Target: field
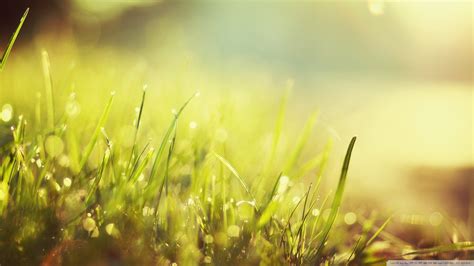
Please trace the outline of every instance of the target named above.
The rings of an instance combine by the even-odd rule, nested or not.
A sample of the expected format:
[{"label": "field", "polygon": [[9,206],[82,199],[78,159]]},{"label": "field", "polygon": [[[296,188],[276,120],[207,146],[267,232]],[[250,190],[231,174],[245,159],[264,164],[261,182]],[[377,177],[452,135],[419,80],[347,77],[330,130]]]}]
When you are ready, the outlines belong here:
[{"label": "field", "polygon": [[[344,194],[346,180],[351,178],[350,163],[352,150],[357,148],[356,137],[347,140],[347,150],[338,175],[327,175],[325,169],[331,158],[332,139],[314,139],[313,129],[318,120],[318,113],[300,113],[287,109],[292,98],[293,81],[289,80],[277,90],[256,81],[236,82],[229,76],[213,77],[185,61],[180,65],[152,69],[131,54],[120,54],[101,49],[84,53],[71,47],[68,41],[58,41],[54,51],[25,48],[16,52],[7,48],[0,73],[0,177],[0,264],[5,265],[112,265],[189,265],[200,264],[223,265],[370,265],[383,265],[387,259],[473,259],[474,244],[469,235],[469,226],[439,215],[430,216],[428,222],[417,216],[410,217],[418,227],[408,234],[399,229],[400,214],[375,209],[369,212],[362,208],[347,209]],[[406,240],[406,234],[430,237],[412,242]],[[338,184],[330,189],[321,185],[328,180]],[[355,202],[350,206],[363,206],[364,202]]]}]

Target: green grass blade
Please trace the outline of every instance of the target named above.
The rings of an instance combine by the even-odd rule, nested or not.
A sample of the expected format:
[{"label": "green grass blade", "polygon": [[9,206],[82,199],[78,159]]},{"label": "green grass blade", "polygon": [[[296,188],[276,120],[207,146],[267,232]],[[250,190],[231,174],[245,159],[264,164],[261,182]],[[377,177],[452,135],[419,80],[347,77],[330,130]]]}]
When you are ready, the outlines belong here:
[{"label": "green grass blade", "polygon": [[443,245],[431,248],[421,249],[416,250],[402,254],[402,256],[411,255],[429,254],[433,253],[437,253],[452,252],[457,251],[474,250],[474,242],[470,241],[464,241],[466,242],[461,242],[445,245]]},{"label": "green grass blade", "polygon": [[274,159],[275,160],[277,148],[279,143],[283,127],[286,111],[288,101],[291,90],[290,86],[285,92],[284,96],[282,97],[280,105],[276,122],[274,130],[272,144],[269,158],[264,169],[264,173],[267,173],[273,163]]},{"label": "green grass blade", "polygon": [[139,113],[136,126],[135,141],[136,139],[136,135],[139,129],[140,124],[144,106],[146,93],[147,85],[144,85],[143,90],[141,102],[139,110]]},{"label": "green grass blade", "polygon": [[45,90],[46,99],[47,115],[47,123],[50,130],[54,129],[54,106],[53,89],[53,85],[52,78],[50,70],[50,63],[49,56],[47,52],[43,50],[42,53],[42,63],[44,80]]},{"label": "green grass blade", "polygon": [[[214,155],[221,161],[223,165],[225,165],[236,178],[242,186],[247,193],[256,204],[255,199],[255,198],[248,187],[243,179],[234,167],[224,158],[218,154],[214,152]],[[257,211],[258,213],[258,209],[255,203],[254,207]]]},{"label": "green grass blade", "polygon": [[171,159],[174,149],[174,147],[176,139],[176,129],[177,125],[176,123],[173,129],[174,134],[169,147],[168,154],[166,162],[164,175],[163,180],[158,192],[157,201],[155,207],[155,217],[158,213],[158,210],[163,190],[164,188],[165,190],[165,195],[168,196],[168,187],[169,171],[169,167]]},{"label": "green grass blade", "polygon": [[110,152],[109,148],[108,148],[105,153],[102,160],[100,168],[95,179],[91,188],[89,191],[88,195],[87,195],[85,203],[86,203],[86,206],[90,204],[90,200],[94,194],[97,190],[100,182],[105,171],[107,165],[109,161],[110,156]]},{"label": "green grass blade", "polygon": [[27,8],[22,17],[20,20],[20,22],[17,27],[17,28],[14,33],[11,37],[8,43],[8,45],[2,56],[0,60],[0,70],[2,70],[4,66],[5,65],[10,53],[17,38],[25,20],[29,12],[29,8]]},{"label": "green grass blade", "polygon": [[391,216],[387,218],[380,228],[373,234],[371,238],[367,241],[366,246],[369,246],[378,236],[386,227],[389,223],[393,217],[393,215],[391,215]]},{"label": "green grass blade", "polygon": [[319,113],[315,112],[308,119],[304,127],[302,134],[301,134],[295,147],[291,153],[283,169],[283,173],[286,174],[292,169],[300,155],[302,151],[310,136],[317,119]]},{"label": "green grass blade", "polygon": [[145,152],[147,148],[147,146],[146,145],[143,151],[142,151],[140,155],[137,159],[132,168],[131,173],[130,179],[132,183],[135,183],[143,172],[154,154],[154,149],[150,148],[147,153],[143,160],[142,159],[140,163],[140,158],[142,157]]},{"label": "green grass blade", "polygon": [[356,137],[353,137],[351,141],[347,150],[345,158],[343,164],[339,181],[337,189],[332,203],[331,210],[330,214],[323,228],[319,245],[317,251],[315,255],[318,261],[322,253],[327,240],[328,236],[336,218],[341,204],[345,186],[349,165],[352,152],[354,145],[355,145]]},{"label": "green grass blade", "polygon": [[84,154],[80,162],[79,169],[78,173],[80,173],[84,167],[98,139],[101,129],[104,125],[108,117],[113,101],[115,93],[112,93],[108,102],[99,120],[91,138],[85,149]]},{"label": "green grass blade", "polygon": [[141,99],[141,103],[139,109],[138,117],[136,123],[134,137],[133,143],[131,151],[130,156],[127,167],[128,172],[129,171],[131,177],[133,170],[132,163],[132,159],[135,152],[137,139],[139,129],[145,101],[146,91],[147,86],[146,84],[143,88],[142,98]]},{"label": "green grass blade", "polygon": [[280,174],[279,174],[277,179],[274,184],[271,194],[270,193],[269,201],[271,201],[274,197],[277,191],[278,187],[278,185],[283,174],[282,173],[281,171]]},{"label": "green grass blade", "polygon": [[165,147],[168,142],[171,135],[175,127],[180,116],[183,111],[193,98],[197,97],[200,93],[195,93],[183,104],[179,110],[175,115],[166,132],[165,135],[162,140],[158,150],[155,157],[151,172],[151,179],[155,176],[162,158],[164,150]]}]

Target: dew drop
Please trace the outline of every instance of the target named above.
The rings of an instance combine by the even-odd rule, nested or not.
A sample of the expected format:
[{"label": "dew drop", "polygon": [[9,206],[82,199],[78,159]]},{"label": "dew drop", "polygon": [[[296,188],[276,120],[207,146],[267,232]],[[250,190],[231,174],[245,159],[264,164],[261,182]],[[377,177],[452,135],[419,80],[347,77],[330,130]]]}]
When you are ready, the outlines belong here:
[{"label": "dew drop", "polygon": [[72,183],[72,182],[71,178],[67,177],[63,179],[63,185],[66,187],[70,187]]},{"label": "dew drop", "polygon": [[59,155],[63,152],[64,148],[64,144],[61,138],[57,136],[53,135],[49,135],[51,136],[48,136],[45,142],[45,147],[46,151],[50,156],[55,157]]},{"label": "dew drop", "polygon": [[11,105],[9,104],[4,104],[1,110],[0,117],[4,122],[7,122],[11,120],[13,116],[13,109]]},{"label": "dew drop", "polygon": [[83,227],[86,231],[90,232],[94,230],[96,228],[96,224],[95,220],[89,217],[88,217],[83,220]]},{"label": "dew drop", "polygon": [[348,225],[350,225],[354,224],[357,220],[357,218],[356,214],[352,212],[349,212],[345,214],[344,218],[344,222]]},{"label": "dew drop", "polygon": [[239,237],[240,233],[240,228],[236,225],[232,225],[228,227],[227,231],[227,235],[230,237]]}]

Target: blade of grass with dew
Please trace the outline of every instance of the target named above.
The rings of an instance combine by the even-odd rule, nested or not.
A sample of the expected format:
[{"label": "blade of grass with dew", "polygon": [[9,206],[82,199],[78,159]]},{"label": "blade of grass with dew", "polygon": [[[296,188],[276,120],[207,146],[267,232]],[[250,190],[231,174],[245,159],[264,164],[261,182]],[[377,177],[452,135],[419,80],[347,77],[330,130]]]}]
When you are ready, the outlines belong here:
[{"label": "blade of grass with dew", "polygon": [[316,229],[318,226],[320,222],[322,215],[322,211],[325,207],[331,193],[328,193],[325,197],[319,209],[320,211],[321,209],[320,214],[317,215],[317,217],[313,223],[313,226],[311,231],[311,235],[313,236],[309,243],[310,244],[317,240],[321,232],[321,231],[316,234],[315,233]]},{"label": "blade of grass with dew", "polygon": [[110,156],[110,150],[108,147],[105,152],[101,163],[100,168],[96,176],[92,186],[86,198],[86,207],[90,202],[90,198],[91,200],[92,196],[96,191],[98,189],[99,183],[100,182],[105,171],[105,169],[108,164]]},{"label": "blade of grass with dew", "polygon": [[132,183],[135,183],[143,172],[151,159],[152,158],[154,153],[154,149],[151,148],[145,157],[141,162],[136,168],[133,173],[133,175],[131,178]]},{"label": "blade of grass with dew", "polygon": [[15,31],[11,37],[8,43],[7,47],[2,56],[0,60],[0,71],[3,70],[3,69],[10,54],[14,44],[17,38],[25,20],[29,12],[29,8],[27,8],[24,13],[20,20],[20,21]]},{"label": "blade of grass with dew", "polygon": [[132,163],[132,159],[135,152],[137,139],[139,128],[141,123],[141,119],[144,106],[146,93],[147,85],[144,85],[143,90],[140,107],[139,106],[139,111],[138,116],[135,127],[134,138],[132,147],[129,160],[128,162],[127,169],[129,172],[129,176],[133,175],[132,174],[133,169],[131,169]]},{"label": "blade of grass with dew", "polygon": [[301,177],[305,176],[309,172],[317,167],[321,164],[323,158],[323,154],[321,153],[319,154],[318,154],[311,159],[304,163],[303,165],[298,171],[295,175],[295,177]]},{"label": "blade of grass with dew", "polygon": [[474,250],[474,242],[470,241],[467,241],[463,242],[459,242],[451,244],[438,246],[436,247],[416,250],[402,254],[402,256],[411,255],[431,254],[432,253],[441,253],[459,251]]},{"label": "blade of grass with dew", "polygon": [[173,129],[174,132],[173,137],[170,144],[166,163],[165,168],[164,176],[163,177],[163,181],[160,187],[158,195],[157,202],[155,206],[155,217],[158,213],[158,210],[163,190],[164,188],[165,190],[165,195],[167,198],[168,194],[168,185],[169,165],[174,149],[174,147],[176,139],[176,129],[177,125],[176,123]]},{"label": "blade of grass with dew", "polygon": [[286,111],[288,101],[291,90],[291,89],[292,88],[288,87],[285,92],[284,96],[282,97],[274,130],[272,144],[269,158],[264,169],[264,173],[266,174],[275,160],[277,148],[279,143],[283,127]]},{"label": "blade of grass with dew", "polygon": [[70,160],[70,166],[71,170],[75,173],[79,173],[80,161],[79,148],[77,142],[77,137],[74,131],[72,130],[67,130],[66,133],[66,141],[68,149],[68,156]]},{"label": "blade of grass with dew", "polygon": [[288,159],[283,168],[283,173],[287,175],[291,168],[292,169],[300,155],[305,145],[309,138],[315,124],[317,120],[318,114],[318,112],[314,112],[308,119],[306,123],[295,147],[291,153]]},{"label": "blade of grass with dew", "polygon": [[319,169],[318,173],[316,177],[316,183],[319,184],[325,171],[328,164],[328,161],[330,153],[332,149],[333,142],[331,138],[330,138],[327,143],[324,149],[321,161],[319,165]]},{"label": "blade of grass with dew", "polygon": [[223,165],[225,165],[239,182],[247,193],[251,198],[251,199],[255,204],[254,206],[253,206],[256,211],[259,212],[257,205],[256,207],[256,200],[255,198],[241,176],[239,174],[235,168],[224,158],[218,154],[214,152],[214,155],[220,160]]},{"label": "blade of grass with dew", "polygon": [[[298,240],[297,251],[296,255],[302,257],[304,252],[305,252],[304,248],[304,244],[306,240],[306,232],[307,224],[306,222],[308,217],[312,211],[313,208],[317,201],[315,200],[311,200],[311,202],[308,208],[305,207],[302,214],[301,223],[297,231],[297,238]],[[309,192],[308,190],[308,194],[307,199],[309,196]],[[306,201],[305,204],[306,206]]]},{"label": "blade of grass with dew", "polygon": [[[353,251],[352,252],[349,256],[347,260],[348,265],[351,260],[354,261],[358,261],[362,254],[365,249],[370,246],[370,245],[382,232],[392,219],[393,215],[390,215],[384,222],[376,231],[371,237],[371,238],[366,241],[365,242],[366,236],[366,235],[361,236],[354,247]],[[372,223],[368,229],[367,227],[367,232],[375,226]],[[354,256],[353,260],[352,256]]]},{"label": "blade of grass with dew", "polygon": [[[290,227],[291,219],[296,211],[298,207],[303,200],[306,196],[306,195],[309,191],[307,193],[306,191],[305,195],[301,198],[299,200],[291,212],[287,220],[287,222],[285,226],[283,228],[281,232],[280,246],[283,244],[284,240],[285,231],[288,231],[287,229],[291,229]],[[290,231],[292,230],[289,230]]]},{"label": "blade of grass with dew", "polygon": [[357,261],[357,260],[362,253],[365,248],[367,244],[368,238],[369,233],[375,221],[375,215],[376,214],[372,213],[370,219],[367,219],[362,225],[362,232],[357,242],[354,246],[351,253],[348,257],[346,261],[347,265],[351,260],[353,261]]},{"label": "blade of grass with dew", "polygon": [[[470,241],[463,242],[453,243],[452,244],[437,246],[432,248],[420,249],[405,253],[401,254],[401,255],[394,258],[389,259],[398,259],[402,260],[403,256],[416,255],[437,254],[442,253],[453,252],[466,251],[470,251],[474,250],[474,242]],[[371,265],[375,264],[378,265],[387,261],[387,258],[383,258],[365,262],[363,263],[367,265]]]},{"label": "blade of grass with dew", "polygon": [[356,137],[353,137],[351,141],[347,150],[345,158],[343,164],[339,181],[338,185],[332,204],[330,213],[325,225],[323,226],[320,242],[315,255],[317,261],[319,260],[325,246],[328,236],[333,225],[339,210],[341,204],[345,186],[351,156],[354,145],[355,145]]},{"label": "blade of grass with dew", "polygon": [[55,122],[54,113],[54,106],[53,89],[53,85],[52,78],[50,70],[50,62],[48,53],[44,50],[42,52],[42,62],[44,81],[46,99],[47,115],[47,123],[50,131],[54,129],[54,120]]},{"label": "blade of grass with dew", "polygon": [[276,193],[278,185],[282,176],[282,173],[280,173],[277,179],[274,184],[272,191],[268,200],[262,207],[262,213],[258,220],[257,224],[257,228],[261,229],[261,228],[269,222],[272,216],[276,211],[278,208],[278,202],[274,200],[274,197]]},{"label": "blade of grass with dew", "polygon": [[[162,140],[158,150],[155,157],[152,168],[150,176],[151,179],[155,176],[162,158],[164,149],[169,140],[170,136],[172,133],[180,116],[183,111],[193,98],[199,96],[199,92],[196,92],[182,105],[178,111],[174,116]],[[149,184],[151,183],[150,181]]]},{"label": "blade of grass with dew", "polygon": [[295,176],[298,177],[302,177],[312,170],[318,167],[319,167],[319,169],[316,180],[320,180],[324,171],[326,167],[328,158],[331,150],[332,148],[332,141],[333,140],[329,139],[322,152],[318,154],[311,159],[304,163],[302,167],[300,168]]},{"label": "blade of grass with dew", "polygon": [[391,216],[389,216],[381,226],[381,227],[377,229],[377,230],[368,241],[367,240],[366,246],[369,246],[381,233],[386,227],[389,223],[393,217],[393,213]]},{"label": "blade of grass with dew", "polygon": [[106,106],[99,120],[91,138],[91,139],[87,145],[82,158],[80,162],[78,172],[76,173],[80,173],[84,167],[98,139],[101,129],[104,125],[108,117],[113,101],[115,93],[113,91]]},{"label": "blade of grass with dew", "polygon": [[[135,172],[141,161],[141,159],[147,150],[148,147],[150,143],[146,143],[142,150],[138,155],[136,158],[132,157],[132,163],[130,169],[129,180],[133,178],[131,177],[134,176]],[[154,151],[154,149],[151,150]]]}]

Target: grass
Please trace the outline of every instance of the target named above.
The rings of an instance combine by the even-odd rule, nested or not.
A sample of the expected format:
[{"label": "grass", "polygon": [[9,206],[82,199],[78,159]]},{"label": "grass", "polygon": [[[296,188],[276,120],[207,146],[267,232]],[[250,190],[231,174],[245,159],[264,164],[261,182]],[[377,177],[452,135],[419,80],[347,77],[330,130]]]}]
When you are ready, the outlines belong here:
[{"label": "grass", "polygon": [[23,25],[24,21],[25,21],[29,11],[29,8],[27,8],[22,17],[18,26],[13,34],[10,39],[8,43],[7,47],[4,51],[2,56],[0,59],[0,71],[2,70],[10,54],[14,44],[16,40]]},{"label": "grass", "polygon": [[[349,143],[334,195],[325,192],[321,186],[330,156],[332,141],[328,140],[322,149],[316,150],[312,139],[317,113],[310,115],[299,136],[289,134],[286,121],[289,92],[285,93],[277,110],[254,102],[252,112],[244,112],[243,100],[237,97],[237,107],[222,103],[223,96],[216,96],[218,104],[212,104],[217,91],[207,90],[202,97],[173,83],[159,96],[153,88],[153,79],[149,86],[142,86],[141,78],[120,87],[125,80],[143,74],[127,66],[118,69],[111,82],[106,76],[89,77],[84,71],[95,66],[103,72],[100,55],[96,54],[97,60],[71,70],[50,63],[50,55],[42,51],[42,72],[15,62],[0,75],[0,93],[7,96],[7,84],[14,84],[18,97],[6,96],[20,115],[13,117],[9,109],[2,109],[2,123],[0,155],[0,264],[11,265],[99,264],[178,265],[210,264],[219,265],[299,265],[382,264],[387,258],[425,258],[455,252],[457,258],[469,258],[474,244],[465,239],[452,243],[440,240],[428,248],[418,248],[385,231],[393,219],[373,214],[366,219],[359,213],[359,224],[345,224],[341,211],[345,186],[350,175],[349,165],[356,138]],[[45,99],[29,96],[39,82],[43,79]],[[96,88],[105,85],[118,88],[117,93],[102,95]],[[26,12],[2,59],[3,66],[25,17]],[[31,78],[16,84],[14,79],[25,73],[31,74]],[[265,108],[278,114],[252,117]],[[180,102],[184,103],[170,114],[167,107]],[[74,79],[61,81],[54,77],[66,77],[74,74]],[[70,93],[74,87],[79,88],[78,93]],[[388,244],[382,250],[380,244]]]}]

